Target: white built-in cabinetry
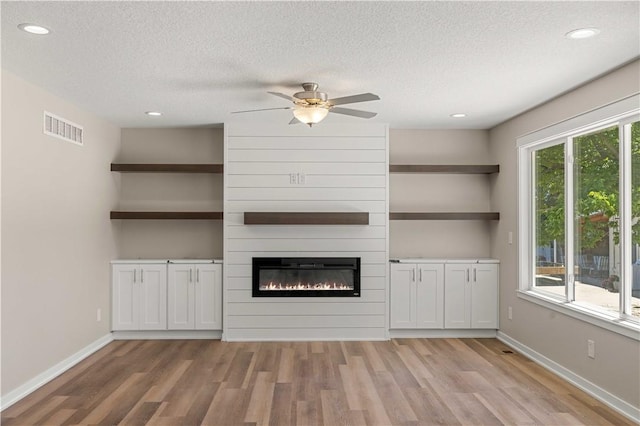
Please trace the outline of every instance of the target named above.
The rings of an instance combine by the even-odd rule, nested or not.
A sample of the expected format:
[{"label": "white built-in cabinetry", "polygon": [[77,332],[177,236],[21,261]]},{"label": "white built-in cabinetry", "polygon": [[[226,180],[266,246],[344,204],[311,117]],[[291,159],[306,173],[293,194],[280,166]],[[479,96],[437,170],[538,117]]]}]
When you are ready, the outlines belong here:
[{"label": "white built-in cabinetry", "polygon": [[220,261],[204,260],[112,260],[112,330],[116,332],[126,331],[173,330],[222,330],[222,266]]},{"label": "white built-in cabinetry", "polygon": [[390,315],[390,328],[406,329],[415,328],[442,328],[444,323],[444,312],[443,308],[444,298],[444,263],[392,263],[390,272],[391,282]]},{"label": "white built-in cabinetry", "polygon": [[444,328],[457,329],[498,329],[498,266],[497,261],[480,261],[481,263],[473,263],[450,261],[445,264],[444,317]]},{"label": "white built-in cabinetry", "polygon": [[191,263],[175,262],[168,265],[168,329],[209,330],[222,330],[222,270],[220,265],[209,263]]},{"label": "white built-in cabinetry", "polygon": [[491,259],[474,260],[440,259],[401,259],[392,261],[390,268],[390,329],[474,329],[493,330],[498,328],[498,261]]},{"label": "white built-in cabinetry", "polygon": [[167,328],[167,287],[166,262],[151,262],[139,263],[124,262],[112,264],[112,330],[162,330]]}]

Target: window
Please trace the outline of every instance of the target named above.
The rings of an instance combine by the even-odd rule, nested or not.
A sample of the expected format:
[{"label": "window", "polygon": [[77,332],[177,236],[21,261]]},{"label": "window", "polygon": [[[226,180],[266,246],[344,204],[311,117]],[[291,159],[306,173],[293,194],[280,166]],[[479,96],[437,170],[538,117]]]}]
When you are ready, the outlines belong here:
[{"label": "window", "polygon": [[637,331],[640,327],[640,110],[640,97],[633,96],[518,139],[519,163],[520,296],[530,299],[618,331],[622,329]]}]

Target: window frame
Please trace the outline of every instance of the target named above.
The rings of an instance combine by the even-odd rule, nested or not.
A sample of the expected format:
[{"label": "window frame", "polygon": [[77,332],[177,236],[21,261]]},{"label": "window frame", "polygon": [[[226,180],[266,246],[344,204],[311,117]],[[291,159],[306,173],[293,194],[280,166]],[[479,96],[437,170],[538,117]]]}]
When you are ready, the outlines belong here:
[{"label": "window frame", "polygon": [[[640,341],[640,320],[631,315],[632,276],[630,231],[632,223],[631,214],[631,124],[640,120],[640,93],[628,97],[517,138],[518,182],[518,229],[519,233],[518,258],[518,297],[584,321],[616,332]],[[621,252],[620,301],[618,314],[605,312],[575,300],[574,278],[574,232],[573,213],[573,138],[615,125],[619,128],[620,168],[619,172],[620,210],[620,242]],[[565,163],[565,267],[567,272],[564,297],[546,292],[535,287],[536,251],[531,244],[536,241],[534,192],[535,172],[534,161],[535,151],[564,143]]]}]

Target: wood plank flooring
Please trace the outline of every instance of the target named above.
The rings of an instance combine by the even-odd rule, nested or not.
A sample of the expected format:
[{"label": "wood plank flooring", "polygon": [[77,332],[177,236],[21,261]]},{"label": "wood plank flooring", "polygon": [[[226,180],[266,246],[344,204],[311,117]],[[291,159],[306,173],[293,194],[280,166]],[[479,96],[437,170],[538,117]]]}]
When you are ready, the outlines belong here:
[{"label": "wood plank flooring", "polygon": [[234,343],[206,340],[178,341],[115,341],[51,382],[1,413],[2,425],[222,425],[500,425],[630,425],[634,424],[591,397],[493,339],[396,339],[386,342],[276,342]]}]

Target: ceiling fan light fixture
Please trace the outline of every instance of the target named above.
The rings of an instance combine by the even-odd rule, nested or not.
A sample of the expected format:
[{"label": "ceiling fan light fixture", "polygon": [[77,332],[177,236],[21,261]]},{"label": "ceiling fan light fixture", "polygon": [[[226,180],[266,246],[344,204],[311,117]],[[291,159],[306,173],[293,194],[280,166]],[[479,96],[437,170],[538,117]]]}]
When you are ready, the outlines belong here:
[{"label": "ceiling fan light fixture", "polygon": [[293,114],[296,119],[305,124],[311,126],[320,122],[327,116],[329,110],[326,106],[310,105],[307,106],[303,105],[297,105],[293,110]]}]

